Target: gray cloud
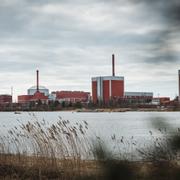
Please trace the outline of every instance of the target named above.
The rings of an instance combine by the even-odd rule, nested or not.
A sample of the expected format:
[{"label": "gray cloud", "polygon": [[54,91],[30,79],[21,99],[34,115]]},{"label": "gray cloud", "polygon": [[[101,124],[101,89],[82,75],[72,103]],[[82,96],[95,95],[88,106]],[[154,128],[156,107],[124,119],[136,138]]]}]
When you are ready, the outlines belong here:
[{"label": "gray cloud", "polygon": [[[174,0],[163,4],[163,0],[149,1],[116,0],[112,1],[102,0],[38,0],[2,0],[0,7],[0,38],[1,42],[0,47],[0,77],[2,77],[1,84],[3,89],[0,93],[6,90],[10,84],[16,86],[16,94],[22,94],[26,93],[26,89],[34,83],[34,76],[33,72],[38,68],[42,74],[41,79],[42,83],[53,90],[60,89],[90,90],[90,77],[98,75],[106,75],[111,74],[111,54],[115,53],[117,57],[116,63],[117,65],[116,69],[117,73],[124,75],[128,82],[126,82],[128,89],[135,90],[138,83],[139,85],[139,90],[150,90],[156,91],[156,84],[149,77],[158,76],[160,81],[169,77],[170,81],[169,86],[175,87],[175,81],[171,81],[172,77],[176,78],[177,65],[180,61],[179,46],[180,38],[178,33],[179,23],[179,2]],[[162,92],[166,95],[173,97],[177,90],[165,91],[163,87]],[[166,74],[167,66],[171,67],[172,73]],[[155,75],[151,74],[153,70]]]}]

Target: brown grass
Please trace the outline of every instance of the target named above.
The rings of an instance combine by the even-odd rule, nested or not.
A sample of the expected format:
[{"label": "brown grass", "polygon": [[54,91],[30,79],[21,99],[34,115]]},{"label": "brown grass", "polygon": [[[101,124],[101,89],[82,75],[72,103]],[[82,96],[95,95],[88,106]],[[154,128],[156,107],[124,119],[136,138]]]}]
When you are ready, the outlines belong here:
[{"label": "brown grass", "polygon": [[[96,179],[97,180],[107,180],[105,179],[112,180],[110,179],[117,180],[121,180],[125,179],[128,180],[132,179],[147,180],[179,180],[180,174],[180,168],[178,164],[174,162],[160,162],[156,163],[150,162],[137,162],[115,161],[108,161],[110,160],[105,161],[89,160],[90,161],[80,160],[78,167],[72,166],[74,160],[56,160],[58,166],[54,167],[52,163],[51,159],[39,157],[39,158],[35,157],[21,156],[20,160],[18,155],[1,155],[0,166],[0,179],[56,179],[69,180],[73,179],[78,180]],[[119,170],[116,172],[117,168]]]},{"label": "brown grass", "polygon": [[97,165],[94,161],[90,161],[80,160],[78,166],[76,164],[76,167],[73,159],[69,160],[65,159],[67,160],[56,159],[56,165],[53,163],[51,158],[41,157],[26,156],[20,155],[9,155],[1,154],[0,165],[0,178],[5,178],[10,177],[8,178],[12,179],[16,177],[20,179],[71,179],[74,177],[94,176],[97,171]]},{"label": "brown grass", "polygon": [[20,127],[15,127],[8,131],[8,135],[0,137],[0,176],[5,177],[10,176],[10,178],[18,177],[23,179],[30,178],[57,178],[70,179],[73,177],[80,177],[84,174],[88,175],[89,172],[95,172],[94,170],[92,171],[91,165],[91,161],[86,161],[86,164],[84,159],[89,159],[89,156],[93,157],[92,146],[92,142],[91,144],[85,135],[88,128],[88,124],[85,120],[82,124],[77,123],[72,126],[68,120],[62,120],[60,116],[57,123],[49,125],[44,120],[39,122],[37,118],[33,115],[32,121],[25,124],[20,124]]},{"label": "brown grass", "polygon": [[[0,179],[47,179],[78,180],[125,180],[137,179],[148,180],[180,180],[180,169],[176,154],[178,149],[172,151],[172,147],[167,145],[172,144],[173,140],[163,141],[156,138],[154,142],[155,148],[153,149],[142,149],[138,150],[144,161],[140,162],[136,162],[128,161],[123,153],[119,151],[120,159],[122,160],[115,159],[98,137],[95,144],[87,138],[86,133],[88,129],[88,124],[85,120],[81,123],[72,124],[67,120],[62,120],[60,116],[57,123],[49,125],[44,120],[40,122],[33,114],[33,119],[25,124],[23,124],[8,131],[8,135],[0,137]],[[121,145],[128,145],[124,138],[120,140]],[[112,137],[113,142],[117,143],[118,141],[114,134]],[[176,145],[180,142],[176,135],[175,143]]]}]

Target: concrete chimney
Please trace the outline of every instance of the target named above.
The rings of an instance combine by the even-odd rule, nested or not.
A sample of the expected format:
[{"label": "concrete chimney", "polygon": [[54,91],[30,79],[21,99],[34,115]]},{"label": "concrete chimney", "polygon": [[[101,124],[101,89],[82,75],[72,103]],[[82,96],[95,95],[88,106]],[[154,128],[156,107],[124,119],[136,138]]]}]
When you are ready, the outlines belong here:
[{"label": "concrete chimney", "polygon": [[115,76],[115,57],[113,53],[112,56],[112,76]]},{"label": "concrete chimney", "polygon": [[39,70],[36,71],[37,75],[37,80],[36,84],[37,82],[37,86],[36,89],[37,87],[37,92],[39,92]]}]

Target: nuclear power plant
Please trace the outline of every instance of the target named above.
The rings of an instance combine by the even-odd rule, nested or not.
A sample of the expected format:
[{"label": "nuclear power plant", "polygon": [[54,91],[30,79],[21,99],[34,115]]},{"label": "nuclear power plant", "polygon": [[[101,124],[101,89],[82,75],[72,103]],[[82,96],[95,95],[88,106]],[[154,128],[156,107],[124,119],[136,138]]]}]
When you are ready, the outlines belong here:
[{"label": "nuclear power plant", "polygon": [[28,90],[28,95],[22,95],[18,96],[18,103],[23,103],[36,102],[40,100],[43,103],[47,103],[48,99],[48,96],[44,94],[47,92],[43,90],[45,89],[39,89],[39,70],[37,70],[36,73],[36,87],[37,88],[33,89],[32,88]]},{"label": "nuclear power plant", "polygon": [[115,56],[116,55],[112,54],[112,75],[110,76],[106,76],[92,77],[92,99],[95,104],[98,103],[102,103],[106,104],[111,101],[126,101],[132,102],[134,101],[144,103],[149,103],[153,98],[153,93],[151,92],[125,92],[124,89],[125,89],[124,84],[124,77],[122,76],[115,76]]},{"label": "nuclear power plant", "polygon": [[112,58],[112,76],[105,76],[93,77],[92,80],[92,98],[94,103],[101,102],[105,102],[105,103],[111,100],[113,96],[114,97],[123,97],[124,95],[124,77],[120,76],[115,76],[115,57],[113,53]]},{"label": "nuclear power plant", "polygon": [[[180,70],[178,70],[178,97],[171,101],[169,97],[153,97],[153,92],[145,92],[125,91],[126,87],[125,86],[125,80],[124,76],[120,76],[116,74],[115,70],[116,70],[115,64],[116,64],[115,60],[115,56],[116,55],[112,54],[111,65],[112,63],[112,74],[108,76],[103,76],[92,77],[91,79],[92,93],[88,92],[80,91],[58,90],[54,91],[50,93],[48,89],[44,86],[40,85],[39,80],[40,82],[39,75],[39,70],[36,71],[36,85],[29,88],[26,95],[18,95],[18,104],[25,105],[27,108],[31,103],[35,104],[40,101],[44,104],[48,104],[55,101],[59,103],[63,103],[64,102],[68,104],[70,103],[74,104],[78,102],[85,104],[92,103],[96,106],[97,105],[101,105],[109,107],[113,103],[117,105],[125,105],[129,104],[130,106],[134,104],[139,105],[147,105],[149,106],[154,105],[158,106],[177,105],[178,102],[180,106]],[[0,97],[0,109],[7,107],[14,107],[8,105],[13,103],[12,100],[12,95],[5,94],[1,94]]]},{"label": "nuclear power plant", "polygon": [[51,101],[66,102],[66,103],[73,102],[71,103],[81,102],[88,103],[90,99],[90,94],[89,92],[77,91],[58,91],[50,93],[49,94],[49,89],[43,86],[40,86],[39,81],[39,70],[37,70],[36,73],[36,86],[33,86],[27,90],[27,95],[19,95],[18,98],[18,103],[23,104],[29,104],[33,102],[37,102],[40,101],[44,104],[46,104]]}]

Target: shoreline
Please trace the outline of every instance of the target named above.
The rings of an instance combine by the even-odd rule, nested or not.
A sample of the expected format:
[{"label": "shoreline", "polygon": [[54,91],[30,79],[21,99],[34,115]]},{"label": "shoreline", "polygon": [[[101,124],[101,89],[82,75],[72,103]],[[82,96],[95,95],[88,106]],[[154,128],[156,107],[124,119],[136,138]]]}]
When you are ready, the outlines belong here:
[{"label": "shoreline", "polygon": [[158,108],[101,108],[91,109],[87,108],[84,108],[80,109],[69,109],[53,110],[38,110],[40,109],[34,110],[8,110],[0,111],[1,112],[14,112],[16,114],[20,114],[22,112],[63,112],[61,111],[68,112],[80,112],[84,113],[88,112],[86,113],[93,112],[91,113],[107,112],[111,113],[112,112],[180,112],[180,109],[175,110],[166,108],[162,109]]}]

